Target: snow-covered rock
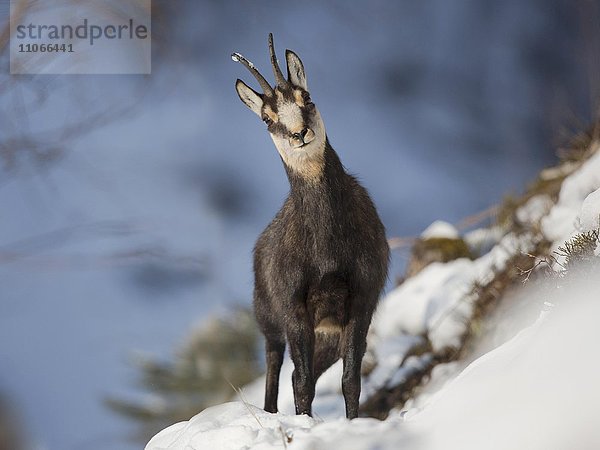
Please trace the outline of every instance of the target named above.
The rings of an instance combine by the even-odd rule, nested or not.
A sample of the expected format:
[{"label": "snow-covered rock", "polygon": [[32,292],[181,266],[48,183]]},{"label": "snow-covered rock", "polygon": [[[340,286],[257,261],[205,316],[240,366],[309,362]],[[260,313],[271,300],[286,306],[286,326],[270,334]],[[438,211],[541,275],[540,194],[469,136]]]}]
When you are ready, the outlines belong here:
[{"label": "snow-covered rock", "polygon": [[[562,185],[558,201],[547,216],[542,219],[542,230],[544,234],[550,241],[555,243],[555,246],[560,245],[579,231],[579,215],[582,210],[582,206],[587,197],[592,193],[600,188],[600,151],[596,151],[596,153],[577,170],[571,175],[565,179]],[[588,216],[588,209],[586,206],[586,221],[593,222],[593,217]],[[595,201],[590,199],[590,216],[593,211],[592,205]]]},{"label": "snow-covered rock", "polygon": [[591,231],[600,228],[600,188],[587,196],[583,202],[579,215],[582,231]]},{"label": "snow-covered rock", "polygon": [[548,195],[542,194],[544,195],[537,195],[531,198],[527,203],[527,207],[517,209],[516,216],[521,223],[532,224],[539,223],[548,213],[554,205],[552,200]]},{"label": "snow-covered rock", "polygon": [[267,413],[263,410],[252,405],[241,402],[232,402],[219,405],[206,409],[188,421],[178,423],[157,434],[146,446],[147,450],[174,449],[208,449],[235,450],[243,448],[265,449],[278,448],[284,440],[293,439],[294,433],[312,428],[317,422],[313,419],[305,415],[299,416]]},{"label": "snow-covered rock", "polygon": [[439,220],[434,222],[430,225],[422,232],[421,237],[422,239],[443,238],[454,239],[458,239],[460,236],[457,229],[453,225],[449,223],[444,221]]}]

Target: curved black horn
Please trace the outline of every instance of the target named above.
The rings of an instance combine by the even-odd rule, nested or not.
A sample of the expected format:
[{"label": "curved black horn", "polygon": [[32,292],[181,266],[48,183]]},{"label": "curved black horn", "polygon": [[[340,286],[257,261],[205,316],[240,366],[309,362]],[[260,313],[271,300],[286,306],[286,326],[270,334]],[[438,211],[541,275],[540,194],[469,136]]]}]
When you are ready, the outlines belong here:
[{"label": "curved black horn", "polygon": [[285,86],[288,82],[284,77],[282,72],[278,64],[277,58],[275,52],[273,42],[273,37],[272,33],[269,33],[268,42],[272,68],[275,76],[276,84],[280,86]]},{"label": "curved black horn", "polygon": [[258,71],[255,67],[254,64],[247,59],[239,53],[233,53],[231,56],[232,60],[238,62],[242,63],[252,74],[256,79],[262,88],[265,95],[270,96],[274,95],[274,90],[262,75]]}]

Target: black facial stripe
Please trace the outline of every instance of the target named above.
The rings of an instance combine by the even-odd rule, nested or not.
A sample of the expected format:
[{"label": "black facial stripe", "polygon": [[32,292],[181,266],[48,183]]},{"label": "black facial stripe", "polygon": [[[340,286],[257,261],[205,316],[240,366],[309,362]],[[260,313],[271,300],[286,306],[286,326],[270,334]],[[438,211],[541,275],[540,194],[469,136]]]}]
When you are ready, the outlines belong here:
[{"label": "black facial stripe", "polygon": [[[285,137],[290,137],[293,133],[288,129],[286,125],[280,122],[276,122],[269,126],[268,127],[269,132],[273,134]],[[301,108],[301,112],[302,116],[303,124],[302,128],[309,128],[312,121],[312,111],[309,111],[308,108]]]},{"label": "black facial stripe", "polygon": [[284,99],[287,101],[295,102],[294,91],[294,89],[279,89],[279,90],[282,94]]},{"label": "black facial stripe", "polygon": [[284,124],[277,122],[279,123],[275,123],[268,127],[269,132],[275,135],[283,136],[286,137],[291,136],[291,133],[288,129]]},{"label": "black facial stripe", "polygon": [[313,108],[304,106],[306,107],[301,107],[301,111],[303,123],[305,128],[309,125],[308,124],[312,123],[312,116]]}]

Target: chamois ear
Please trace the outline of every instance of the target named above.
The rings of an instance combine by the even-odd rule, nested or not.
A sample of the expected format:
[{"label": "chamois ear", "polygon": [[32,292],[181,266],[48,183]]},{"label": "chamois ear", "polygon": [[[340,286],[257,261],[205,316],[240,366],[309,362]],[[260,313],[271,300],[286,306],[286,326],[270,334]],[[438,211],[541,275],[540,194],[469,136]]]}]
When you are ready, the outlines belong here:
[{"label": "chamois ear", "polygon": [[307,90],[306,77],[303,64],[299,57],[291,50],[286,50],[286,58],[288,74],[288,78],[289,82],[296,86],[300,87]]},{"label": "chamois ear", "polygon": [[235,86],[239,97],[243,103],[247,106],[256,114],[261,118],[261,112],[263,104],[263,100],[261,95],[248,86],[241,80],[237,79]]}]

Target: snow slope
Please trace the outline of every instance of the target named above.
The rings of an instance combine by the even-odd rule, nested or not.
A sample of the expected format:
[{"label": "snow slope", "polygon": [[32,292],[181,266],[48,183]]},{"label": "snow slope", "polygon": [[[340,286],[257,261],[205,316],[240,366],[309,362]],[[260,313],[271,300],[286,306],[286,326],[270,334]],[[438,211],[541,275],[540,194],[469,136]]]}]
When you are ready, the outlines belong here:
[{"label": "snow slope", "polygon": [[155,436],[145,450],[180,449],[298,449],[327,450],[333,445],[345,449],[478,449],[524,449],[597,448],[600,443],[600,429],[595,425],[600,395],[596,381],[600,375],[600,361],[593,357],[600,334],[596,319],[600,313],[600,306],[589,293],[600,288],[596,281],[593,286],[585,283],[574,291],[562,293],[561,298],[577,298],[578,302],[565,302],[557,310],[541,315],[539,320],[510,341],[475,361],[454,380],[443,388],[423,411],[404,415],[393,413],[385,422],[374,419],[337,419],[325,421],[308,417],[266,413],[260,408],[240,402],[228,403],[207,409],[188,421],[173,425]]},{"label": "snow slope", "polygon": [[[262,405],[264,379],[260,379],[243,389],[241,402],[234,402],[207,409],[188,421],[173,425],[159,433],[148,443],[146,450],[175,449],[273,449],[277,448],[324,449],[332,445],[346,449],[437,449],[507,449],[590,448],[600,443],[600,431],[592,421],[600,396],[594,380],[600,375],[600,362],[593,356],[600,334],[596,323],[600,306],[594,301],[600,282],[586,281],[555,294],[527,292],[533,306],[544,304],[559,305],[547,311],[535,311],[540,319],[508,342],[482,356],[416,407],[403,413],[394,410],[385,421],[370,419],[345,420],[340,386],[341,363],[334,365],[318,382],[314,406],[315,418],[293,416],[293,399],[290,379],[293,365],[286,359],[281,376],[279,414],[270,414],[253,405]],[[471,313],[471,288],[474,282],[486,283],[515,254],[529,251],[527,239],[508,233],[489,252],[474,261],[460,259],[444,264],[432,264],[383,298],[373,322],[369,339],[370,357],[377,362],[374,370],[363,379],[362,401],[381,387],[397,385],[412,368],[428,363],[431,352],[410,355],[424,335],[428,336],[433,351],[457,348]],[[546,237],[559,245],[583,227],[594,227],[600,214],[600,152],[596,154],[564,181],[557,204],[552,207],[548,198],[534,197],[517,212],[521,219],[541,224]]]}]

